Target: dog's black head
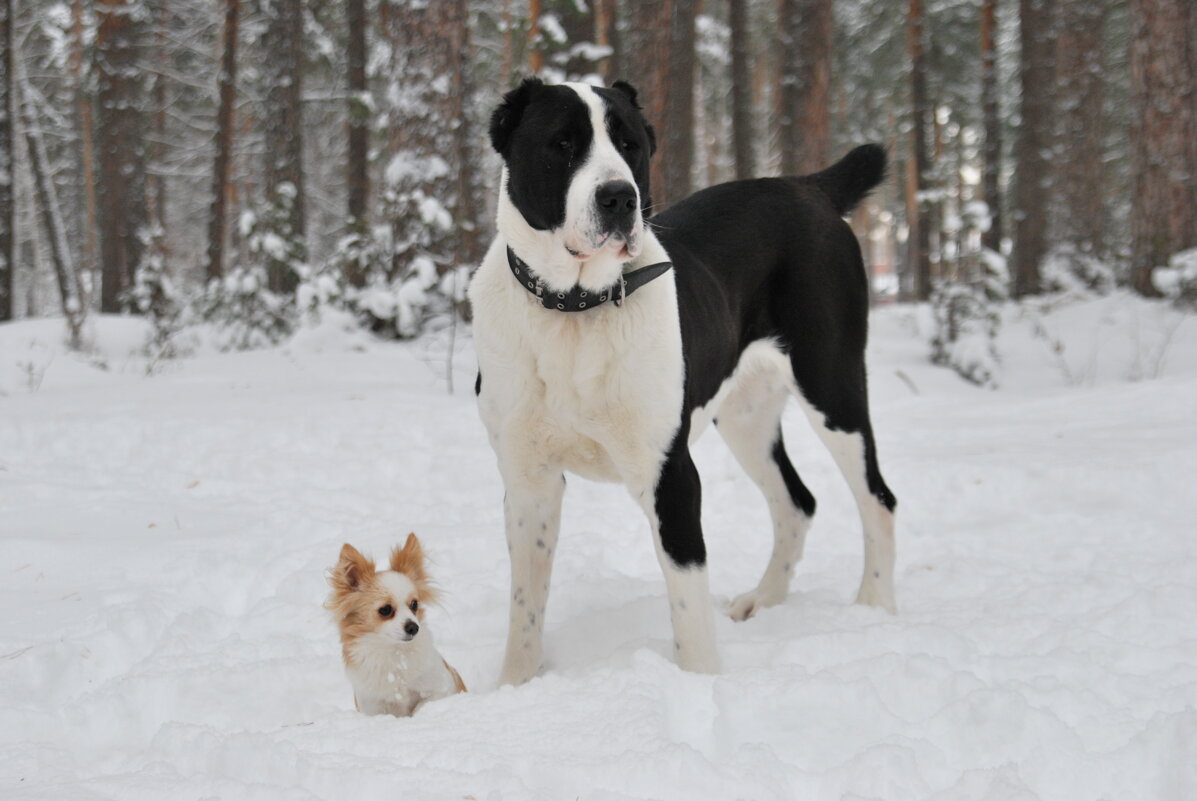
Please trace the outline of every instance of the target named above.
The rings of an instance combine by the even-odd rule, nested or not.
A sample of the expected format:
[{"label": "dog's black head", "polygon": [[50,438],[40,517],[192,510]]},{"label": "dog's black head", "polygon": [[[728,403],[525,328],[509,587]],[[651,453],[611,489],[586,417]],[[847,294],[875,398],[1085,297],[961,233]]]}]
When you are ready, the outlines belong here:
[{"label": "dog's black head", "polygon": [[548,85],[532,77],[507,94],[490,119],[491,143],[507,167],[507,196],[528,226],[538,231],[561,231],[570,254],[585,256],[621,241],[633,249],[650,204],[649,160],[656,147],[654,131],[641,114],[635,88],[621,81],[609,89],[578,84]]}]

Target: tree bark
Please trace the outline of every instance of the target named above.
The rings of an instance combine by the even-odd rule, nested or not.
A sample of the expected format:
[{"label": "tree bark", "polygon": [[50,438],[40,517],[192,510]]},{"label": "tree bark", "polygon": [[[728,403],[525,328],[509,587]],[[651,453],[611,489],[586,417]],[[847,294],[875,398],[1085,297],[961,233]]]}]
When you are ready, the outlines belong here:
[{"label": "tree bark", "polygon": [[529,24],[527,46],[530,73],[537,74],[542,70],[544,65],[543,52],[537,41],[539,29],[542,6],[541,0],[529,0]]},{"label": "tree bark", "polygon": [[632,5],[628,28],[627,68],[637,87],[646,118],[655,127],[659,148],[669,158],[654,157],[651,170],[652,199],[657,210],[685,197],[690,191],[694,149],[694,115],[693,98],[695,53],[695,17],[693,0],[643,0]]},{"label": "tree bark", "polygon": [[1055,122],[1053,88],[1054,0],[1020,0],[1020,39],[1022,47],[1020,74],[1021,96],[1021,124],[1015,152],[1016,167],[1014,205],[1014,247],[1011,266],[1014,280],[1013,295],[1017,298],[1042,292],[1041,263],[1048,249],[1049,189],[1052,178],[1051,165],[1048,157]]},{"label": "tree bark", "polygon": [[13,0],[0,0],[0,322],[12,320],[15,315],[14,293],[15,289],[15,224],[13,137],[13,90],[14,86],[13,65]]},{"label": "tree bark", "polygon": [[224,19],[221,67],[218,83],[219,102],[217,122],[216,150],[212,184],[212,201],[209,217],[207,280],[220,279],[224,274],[224,251],[229,181],[235,119],[237,52],[240,0],[224,0]]},{"label": "tree bark", "polygon": [[[366,73],[366,17],[364,0],[348,0],[346,7],[347,36],[347,80],[350,97],[348,103],[348,135],[347,172],[349,229],[352,234],[363,235],[368,231],[367,207],[369,194],[369,163],[368,158],[370,111]],[[360,287],[364,285],[366,277],[361,264],[355,260],[347,264],[345,279],[353,286]]]},{"label": "tree bark", "polygon": [[611,54],[600,61],[600,73],[605,83],[609,85],[624,76],[622,44],[618,24],[618,0],[596,0],[596,33],[598,45],[610,48]]},{"label": "tree bark", "polygon": [[[286,237],[300,254],[306,254],[305,195],[303,160],[303,116],[302,112],[303,54],[303,4],[292,0],[274,0],[264,36],[268,62],[264,71],[267,83],[266,102],[266,196],[269,202],[288,209]],[[289,265],[271,259],[268,274],[269,289],[289,295],[295,291],[299,277]],[[289,204],[283,197],[291,195]]]},{"label": "tree bark", "polygon": [[908,49],[911,65],[912,126],[912,164],[908,191],[907,214],[910,231],[908,243],[909,253],[908,268],[913,271],[912,292],[915,300],[923,301],[929,299],[932,291],[930,249],[932,226],[928,213],[930,205],[925,195],[930,185],[929,143],[927,139],[931,123],[931,111],[927,88],[927,67],[925,41],[923,0],[910,0],[908,15]]},{"label": "tree bark", "polygon": [[1153,268],[1166,265],[1173,254],[1197,243],[1197,118],[1197,57],[1193,51],[1194,11],[1191,0],[1132,0],[1130,60],[1134,113],[1131,135],[1133,186],[1131,216],[1131,284],[1143,296],[1156,296],[1160,293],[1151,280]]},{"label": "tree bark", "polygon": [[156,5],[157,19],[155,32],[156,69],[152,78],[152,105],[153,111],[149,162],[147,166],[148,214],[151,227],[164,229],[166,225],[166,206],[167,200],[166,181],[163,173],[166,150],[167,99],[166,95],[167,69],[170,63],[169,46],[167,35],[171,17],[169,0],[153,0],[152,5]]},{"label": "tree bark", "polygon": [[732,131],[735,178],[740,179],[753,178],[756,172],[754,146],[751,63],[751,37],[749,0],[729,0],[729,19],[731,54],[731,76]]},{"label": "tree bark", "polygon": [[834,24],[834,18],[831,0],[781,0],[782,58],[778,96],[781,169],[783,175],[804,174],[817,171],[828,165],[830,149],[830,79]]},{"label": "tree bark", "polygon": [[[84,17],[83,0],[72,0],[72,34],[70,62],[80,145],[80,156],[82,171],[85,230],[82,257],[82,270],[90,277],[89,289],[92,293],[101,283],[98,276],[96,263],[98,242],[97,227],[97,190],[95,172],[94,131],[93,106],[92,99],[84,86]],[[94,300],[94,294],[84,302],[89,306]]]},{"label": "tree bark", "polygon": [[1104,65],[1102,41],[1107,4],[1090,0],[1061,0],[1060,34],[1056,46],[1056,79],[1060,127],[1057,135],[1056,162],[1059,205],[1055,240],[1068,245],[1077,256],[1103,256],[1105,223],[1103,146],[1104,142]]},{"label": "tree bark", "polygon": [[145,186],[144,73],[136,58],[144,35],[138,0],[109,0],[97,6],[96,62],[99,106],[95,136],[99,154],[99,219],[102,274],[101,311],[111,313],[121,311],[124,294],[133,287],[134,275],[143,253],[142,235],[147,221]]},{"label": "tree bark", "polygon": [[991,251],[1000,252],[1003,235],[1003,218],[1000,179],[1002,156],[1002,133],[995,40],[997,0],[982,0],[981,11],[981,44],[982,66],[981,98],[984,134],[982,195],[988,207],[991,221],[990,228],[982,234],[982,244]]}]

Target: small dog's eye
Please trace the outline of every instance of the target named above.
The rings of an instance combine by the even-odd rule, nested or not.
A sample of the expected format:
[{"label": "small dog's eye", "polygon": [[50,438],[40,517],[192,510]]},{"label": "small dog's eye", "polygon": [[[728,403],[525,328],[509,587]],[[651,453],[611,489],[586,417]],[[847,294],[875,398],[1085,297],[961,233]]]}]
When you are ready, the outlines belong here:
[{"label": "small dog's eye", "polygon": [[417,611],[419,604],[418,599],[414,599],[410,602],[409,607],[413,613]]},{"label": "small dog's eye", "polygon": [[568,152],[572,150],[573,145],[570,139],[563,137],[554,140],[554,147],[563,152]]},{"label": "small dog's eye", "polygon": [[378,614],[383,618],[390,618],[394,616],[395,611],[392,605],[388,604],[383,606],[378,609]]},{"label": "small dog's eye", "polygon": [[624,140],[620,142],[620,146],[623,150],[628,151],[633,151],[638,149],[638,145],[636,142],[629,140]]}]

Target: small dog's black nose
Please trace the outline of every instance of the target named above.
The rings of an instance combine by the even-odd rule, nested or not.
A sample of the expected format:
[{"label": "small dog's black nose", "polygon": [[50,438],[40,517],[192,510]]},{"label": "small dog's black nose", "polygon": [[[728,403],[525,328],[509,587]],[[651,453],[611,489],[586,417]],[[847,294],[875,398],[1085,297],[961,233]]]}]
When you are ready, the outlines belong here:
[{"label": "small dog's black nose", "polygon": [[414,637],[419,631],[419,625],[414,621],[410,620],[405,623],[404,628],[405,633],[410,637]]},{"label": "small dog's black nose", "polygon": [[636,187],[628,181],[610,181],[603,184],[597,189],[595,198],[600,217],[607,223],[621,229],[630,229],[632,215],[637,207]]}]

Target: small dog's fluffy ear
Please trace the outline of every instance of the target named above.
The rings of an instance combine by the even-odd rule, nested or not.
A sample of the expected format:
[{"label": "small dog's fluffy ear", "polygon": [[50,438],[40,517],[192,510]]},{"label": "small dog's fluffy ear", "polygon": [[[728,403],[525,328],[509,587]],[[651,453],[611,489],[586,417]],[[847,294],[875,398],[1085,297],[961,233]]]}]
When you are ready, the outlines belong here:
[{"label": "small dog's fluffy ear", "polygon": [[331,571],[329,577],[329,582],[337,592],[345,593],[358,589],[366,577],[371,575],[376,571],[373,563],[350,544],[346,543],[342,547],[338,562]]},{"label": "small dog's fluffy ear", "polygon": [[437,595],[427,574],[425,554],[418,538],[414,533],[410,533],[403,547],[396,547],[391,551],[390,565],[391,569],[408,577],[416,586],[423,601],[428,602],[433,600]]},{"label": "small dog's fluffy ear", "polygon": [[414,583],[419,584],[427,580],[425,568],[425,556],[420,541],[414,533],[410,533],[403,547],[396,547],[391,551],[390,569],[408,576]]}]

